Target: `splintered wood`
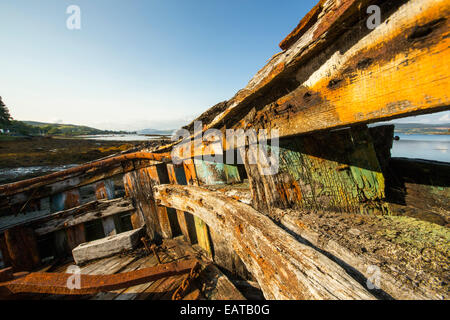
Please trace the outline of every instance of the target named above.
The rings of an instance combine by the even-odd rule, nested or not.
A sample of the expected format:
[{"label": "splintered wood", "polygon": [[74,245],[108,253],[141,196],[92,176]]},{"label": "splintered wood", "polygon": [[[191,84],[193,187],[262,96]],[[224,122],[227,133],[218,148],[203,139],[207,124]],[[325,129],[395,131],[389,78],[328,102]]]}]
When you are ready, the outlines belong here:
[{"label": "splintered wood", "polygon": [[319,252],[299,242],[285,231],[277,226],[274,222],[251,207],[238,201],[229,198],[217,192],[212,192],[202,188],[190,186],[161,185],[156,187],[155,197],[164,205],[189,212],[199,217],[226,239],[241,258],[247,268],[257,280],[264,294],[267,299],[375,299],[370,293],[351,277],[342,268]]}]

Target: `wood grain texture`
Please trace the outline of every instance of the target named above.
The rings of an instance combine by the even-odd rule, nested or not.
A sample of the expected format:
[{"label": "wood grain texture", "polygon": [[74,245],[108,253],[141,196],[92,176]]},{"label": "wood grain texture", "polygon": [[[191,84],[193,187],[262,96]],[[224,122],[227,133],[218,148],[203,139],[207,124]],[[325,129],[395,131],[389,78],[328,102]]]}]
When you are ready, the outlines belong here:
[{"label": "wood grain texture", "polygon": [[[267,147],[278,157],[278,169],[275,174],[265,175],[261,165],[248,163],[252,156],[256,157],[251,148],[247,152],[245,159],[254,205],[257,210],[268,213],[274,208],[290,208],[318,210],[328,210],[344,212],[383,212],[384,208],[382,201],[385,197],[385,181],[370,134],[367,127],[361,127],[319,134],[281,139],[279,146]],[[387,137],[387,143],[393,138]]]},{"label": "wood grain texture", "polygon": [[56,231],[72,227],[91,221],[113,216],[118,214],[132,211],[134,208],[130,200],[119,198],[120,199],[106,200],[101,200],[90,202],[86,204],[56,213],[28,222],[29,225],[33,227],[37,235],[42,235]]},{"label": "wood grain texture", "polygon": [[[33,204],[33,200],[40,199],[103,180],[113,176],[135,170],[134,161],[144,161],[144,165],[147,166],[161,162],[157,160],[169,161],[170,157],[168,154],[156,154],[144,152],[138,152],[136,153],[128,154],[97,161],[51,174],[0,186],[0,214],[4,212],[9,213],[17,213],[22,207],[24,203]],[[23,210],[25,212],[30,210]]]},{"label": "wood grain texture", "polygon": [[312,248],[300,243],[286,232],[277,226],[268,218],[249,206],[235,200],[230,199],[216,192],[211,192],[199,187],[189,186],[162,185],[157,187],[155,196],[163,205],[190,212],[198,216],[229,241],[248,269],[257,280],[264,294],[267,299],[374,299],[372,295],[351,277],[338,265]]},{"label": "wood grain texture", "polygon": [[[171,184],[179,185],[186,185],[188,180],[192,182],[196,181],[195,169],[193,165],[187,167],[188,172],[182,164],[178,165],[170,163],[171,164],[167,164],[167,168],[169,175],[169,180]],[[194,219],[191,214],[180,210],[176,210],[177,219],[181,232],[185,238],[187,242],[193,244],[197,242],[196,228]],[[189,174],[189,180],[187,177]],[[194,170],[193,172],[190,170]]]},{"label": "wood grain texture", "polygon": [[[449,26],[450,4],[445,0],[399,0],[387,1],[365,0],[332,0],[320,3],[306,19],[305,25],[300,27],[297,35],[291,38],[295,40],[285,51],[273,57],[250,81],[247,86],[226,103],[227,108],[203,126],[203,132],[211,128],[221,129],[278,129],[281,137],[296,135],[360,124],[441,111],[449,109],[450,67],[442,61],[449,61]],[[381,9],[381,24],[372,30],[367,27],[367,6],[377,4]],[[191,149],[192,156],[203,155],[206,144]],[[163,151],[173,147],[169,145],[159,149]],[[227,144],[223,142],[225,150]]]},{"label": "wood grain texture", "polygon": [[148,168],[144,168],[127,173],[123,176],[125,191],[126,189],[126,195],[131,198],[133,202],[142,225],[145,223],[147,234],[151,240],[157,239],[162,233],[158,215],[158,210],[153,197],[153,193],[152,189],[154,185],[154,182],[151,176],[153,172]]}]

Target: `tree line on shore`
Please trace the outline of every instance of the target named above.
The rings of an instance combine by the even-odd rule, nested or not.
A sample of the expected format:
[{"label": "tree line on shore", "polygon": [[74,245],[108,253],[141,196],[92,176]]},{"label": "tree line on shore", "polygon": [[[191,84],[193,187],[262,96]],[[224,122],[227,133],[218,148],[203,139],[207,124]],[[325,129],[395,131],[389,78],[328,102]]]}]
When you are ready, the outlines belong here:
[{"label": "tree line on shore", "polygon": [[87,135],[110,134],[121,134],[130,133],[123,131],[117,131],[101,130],[85,126],[72,125],[68,124],[56,124],[33,122],[26,122],[13,119],[7,107],[0,96],[0,130],[0,134],[31,136],[74,136]]}]

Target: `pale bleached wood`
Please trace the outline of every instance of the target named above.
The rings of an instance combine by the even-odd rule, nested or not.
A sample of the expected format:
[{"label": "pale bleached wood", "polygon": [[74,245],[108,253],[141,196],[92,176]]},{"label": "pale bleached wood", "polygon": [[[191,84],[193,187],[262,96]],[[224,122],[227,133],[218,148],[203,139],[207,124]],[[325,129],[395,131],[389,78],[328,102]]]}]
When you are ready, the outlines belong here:
[{"label": "pale bleached wood", "polygon": [[229,241],[248,269],[257,280],[264,294],[267,299],[375,299],[372,295],[355,280],[346,273],[344,269],[322,254],[310,247],[301,243],[275,224],[268,218],[251,207],[238,201],[230,199],[217,192],[212,192],[199,187],[189,186],[163,185],[155,187],[155,197],[162,205],[189,212],[199,217],[204,221],[214,230],[221,233],[225,239]]},{"label": "pale bleached wood", "polygon": [[59,230],[63,229],[93,220],[99,219],[134,210],[134,207],[129,199],[118,198],[120,199],[106,200],[98,200],[73,208],[55,213],[44,218],[39,221],[32,223],[36,226],[35,231],[37,235],[42,235]]}]

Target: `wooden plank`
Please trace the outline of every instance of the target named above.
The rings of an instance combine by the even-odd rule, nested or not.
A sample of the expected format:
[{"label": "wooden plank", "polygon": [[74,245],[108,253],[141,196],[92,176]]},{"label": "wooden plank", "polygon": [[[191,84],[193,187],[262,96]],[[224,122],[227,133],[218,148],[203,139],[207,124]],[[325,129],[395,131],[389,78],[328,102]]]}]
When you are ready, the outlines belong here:
[{"label": "wooden plank", "polygon": [[67,239],[68,246],[70,250],[74,249],[76,247],[80,244],[86,242],[85,229],[84,224],[80,224],[73,226],[66,229]]},{"label": "wooden plank", "polygon": [[95,194],[97,199],[111,199],[115,198],[115,196],[114,183],[112,179],[106,179],[108,180],[103,180],[98,182],[94,184]]},{"label": "wooden plank", "polygon": [[[95,193],[97,199],[113,199],[115,196],[114,187],[114,183],[111,179],[107,179],[96,183],[94,187]],[[116,226],[115,224],[115,220],[113,216],[109,216],[102,219],[102,223],[105,235],[105,236],[109,236],[117,234]]]},{"label": "wooden plank", "polygon": [[2,258],[4,266],[4,267],[8,267],[11,266],[11,260],[6,242],[5,236],[3,232],[1,235],[0,233],[0,250],[2,253]]},{"label": "wooden plank", "polygon": [[163,185],[155,187],[155,197],[160,200],[163,205],[190,212],[198,216],[215,230],[220,233],[229,241],[248,269],[258,282],[264,295],[268,299],[373,299],[374,297],[342,268],[334,262],[316,250],[299,242],[267,217],[247,205],[235,200],[230,199],[216,192],[212,192],[202,188],[190,186]]},{"label": "wooden plank", "polygon": [[[188,213],[178,210],[176,210],[178,224],[183,235],[189,243],[196,243],[197,239],[195,227],[195,223],[192,216]],[[186,184],[187,182],[185,171],[181,165],[176,165],[171,163],[167,165],[168,174],[169,176],[169,180],[171,184]],[[194,177],[190,174],[190,181],[196,181],[196,176]],[[195,174],[195,168],[194,171]]]},{"label": "wooden plank", "polygon": [[51,210],[52,212],[56,212],[71,208],[79,205],[80,203],[80,195],[78,189],[73,189],[75,190],[70,190],[62,193],[56,194],[51,197]]},{"label": "wooden plank", "polygon": [[170,161],[170,155],[162,153],[158,154],[143,152],[137,152],[113,157],[106,159],[93,162],[66,170],[35,178],[0,186],[0,211],[7,210],[11,211],[12,206],[19,208],[14,212],[18,212],[22,204],[34,199],[38,199],[97,182],[119,174],[134,170],[134,166],[125,165],[126,163],[137,159],[143,159],[157,163],[160,161]]},{"label": "wooden plank", "polygon": [[[304,239],[325,252],[335,261],[350,272],[354,272],[359,273],[367,279],[371,279],[372,276],[371,271],[375,266],[381,270],[381,264],[385,264],[374,258],[371,259],[366,256],[354,251],[350,250],[346,247],[341,245],[334,239],[328,237],[327,241],[321,241],[322,235],[314,230],[306,223],[300,219],[291,215],[285,214],[280,221],[286,229]],[[404,300],[419,300],[436,299],[438,295],[429,294],[424,288],[413,285],[406,281],[400,281],[391,265],[392,271],[391,273],[384,271],[380,273],[381,279],[379,283],[382,290],[390,295],[395,299]]]},{"label": "wooden plank", "polygon": [[90,262],[84,266],[80,266],[81,270],[81,274],[93,274],[90,272],[96,272],[96,270],[98,270],[102,267],[108,265],[117,264],[117,260],[121,260],[119,256],[115,256],[109,257],[102,259]]},{"label": "wooden plank", "polygon": [[[130,287],[123,290],[115,297],[114,296],[114,300],[133,300],[148,287],[154,282],[149,282],[139,285]],[[138,269],[139,269],[156,266],[158,263],[156,257],[153,255],[144,258],[142,263],[139,265]]]},{"label": "wooden plank", "polygon": [[[257,157],[249,148],[245,161],[253,197],[253,203],[256,209],[269,214],[273,208],[290,208],[320,210],[328,210],[344,212],[382,212],[386,209],[382,201],[385,197],[385,181],[370,134],[366,126],[312,135],[281,139],[279,147],[273,146],[269,149],[278,157],[278,167],[275,174],[268,175],[264,173],[264,169],[260,164],[248,163],[252,156]],[[391,143],[393,137],[386,137],[386,143]]]},{"label": "wooden plank", "polygon": [[69,251],[68,241],[67,237],[68,237],[66,230],[62,229],[61,229],[54,232],[53,233],[53,237],[55,253],[57,258],[62,258],[66,257]]},{"label": "wooden plank", "polygon": [[220,233],[216,233],[213,229],[209,229],[209,233],[211,238],[211,242],[213,255],[212,256],[215,264],[222,268],[222,270],[226,270],[228,274],[236,278],[249,279],[251,276],[242,261],[233,249],[230,244]]},{"label": "wooden plank", "polygon": [[101,200],[95,201],[73,208],[52,214],[34,221],[30,224],[35,228],[36,235],[43,235],[55,231],[78,225],[87,222],[115,215],[120,213],[127,212],[134,210],[134,208],[129,199],[115,199],[113,200]]},{"label": "wooden plank", "polygon": [[[133,298],[133,299],[140,300],[146,300],[150,297],[163,291],[164,289],[162,285],[164,283],[167,281],[167,278],[163,278],[147,284],[147,287],[143,288],[143,290],[134,297]],[[160,259],[162,263],[168,263],[174,261],[176,261],[164,252],[160,252],[159,255]]]},{"label": "wooden plank", "polygon": [[[135,257],[131,262],[127,262],[129,261],[128,259],[126,264],[122,263],[118,265],[122,266],[118,270],[117,265],[112,269],[108,270],[108,274],[118,273],[119,271],[122,272],[128,272],[140,269],[140,267],[144,264],[147,259],[147,257],[136,259]],[[95,295],[90,299],[92,300],[112,300],[115,298],[124,291],[128,289],[126,288],[123,289],[113,290],[107,292],[103,292]],[[102,274],[106,274],[105,270]]]},{"label": "wooden plank", "polygon": [[[161,231],[162,238],[172,238],[174,233],[172,229],[171,223],[168,211],[166,207],[156,205],[157,213]],[[169,178],[167,170],[166,165],[161,163],[161,164],[156,165],[148,167],[148,169],[150,176],[153,181],[154,185],[164,184],[169,183]]]},{"label": "wooden plank", "polygon": [[36,237],[32,229],[24,227],[14,227],[16,228],[9,229],[4,232],[5,240],[9,258],[12,266],[16,272],[21,271],[31,271],[41,264]]},{"label": "wooden plank", "polygon": [[[312,59],[304,66],[297,70],[297,79],[303,79],[296,89],[258,108],[241,122],[233,125],[234,128],[250,126],[257,128],[279,129],[280,136],[286,136],[345,126],[355,124],[366,123],[449,109],[450,98],[448,94],[450,69],[448,65],[441,63],[449,59],[449,37],[450,23],[447,18],[450,12],[450,4],[446,1],[411,0],[401,6],[389,16],[385,16],[386,21],[370,33],[364,27],[365,19],[359,22],[361,29],[356,25],[340,38],[336,39],[316,58]],[[339,52],[343,47],[347,47],[343,55]],[[321,66],[314,67],[315,73],[310,72],[312,65]],[[349,43],[348,39],[352,39],[353,43]]]},{"label": "wooden plank", "polygon": [[147,168],[137,170],[128,173],[123,176],[126,193],[131,199],[132,197],[134,203],[140,220],[139,224],[146,226],[147,235],[149,236],[150,240],[154,240],[162,234],[161,227],[159,222],[158,211],[153,196],[153,192],[152,190],[154,183],[151,177],[151,170]]},{"label": "wooden plank", "polygon": [[[210,257],[212,257],[212,247],[211,245],[209,229],[205,222],[198,217],[194,215],[195,228],[197,237],[197,241],[200,246],[205,250]],[[183,166],[186,177],[191,177],[188,179],[186,179],[187,183],[193,185],[201,185],[201,180],[198,173],[197,159],[192,160],[188,159],[183,162],[185,163]]]},{"label": "wooden plank", "polygon": [[178,251],[180,252],[174,256],[184,255],[187,259],[190,257],[199,257],[207,266],[199,277],[199,281],[204,289],[203,294],[207,299],[214,300],[245,300],[245,298],[232,282],[213,264],[210,264],[210,258],[204,255],[204,250],[200,248],[196,245],[190,246],[185,242],[180,239],[174,239],[165,245],[168,246],[172,244],[172,250],[167,251],[174,252]]},{"label": "wooden plank", "polygon": [[[283,137],[387,120],[397,118],[448,110],[450,102],[448,94],[450,67],[442,62],[449,59],[449,30],[450,22],[447,18],[450,13],[450,4],[444,0],[401,0],[387,1],[365,0],[330,0],[315,8],[299,32],[300,37],[285,51],[273,57],[266,66],[257,73],[245,88],[239,91],[233,98],[226,102],[226,109],[209,117],[215,120],[203,124],[203,131],[194,133],[193,138],[211,128],[221,129],[224,134],[226,129],[275,129]],[[374,3],[381,8],[381,24],[372,30],[367,27],[368,15],[365,10]],[[206,154],[207,143],[202,143],[191,150],[191,157]],[[223,141],[224,151],[230,144]]]},{"label": "wooden plank", "polygon": [[102,219],[102,223],[104,231],[106,237],[110,236],[118,234],[117,233],[117,232],[115,224],[115,220],[113,216],[110,216]]}]

